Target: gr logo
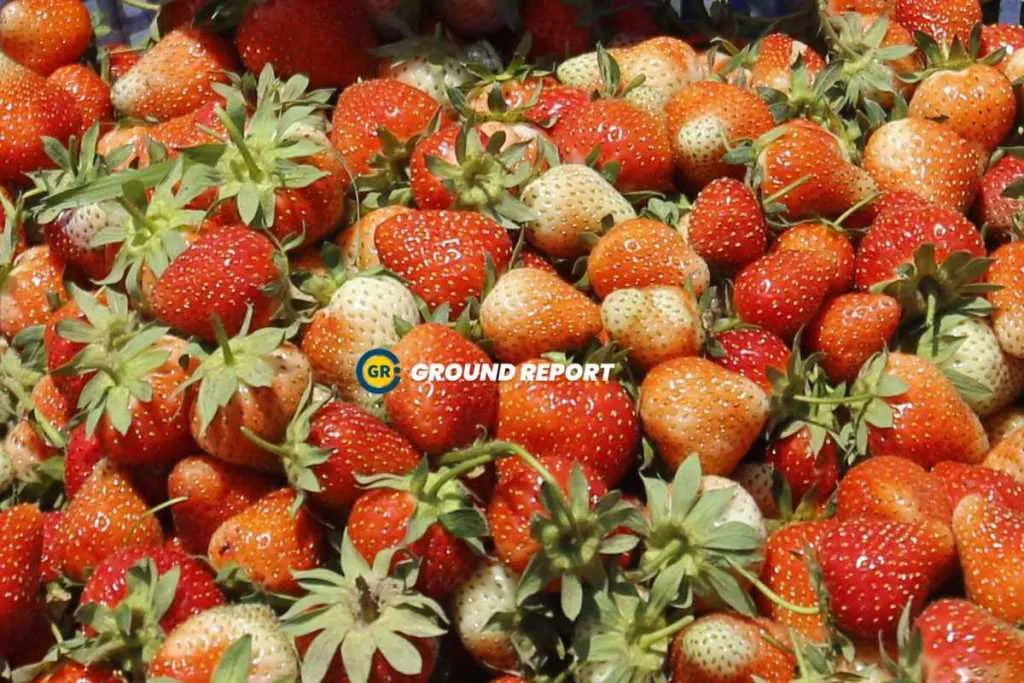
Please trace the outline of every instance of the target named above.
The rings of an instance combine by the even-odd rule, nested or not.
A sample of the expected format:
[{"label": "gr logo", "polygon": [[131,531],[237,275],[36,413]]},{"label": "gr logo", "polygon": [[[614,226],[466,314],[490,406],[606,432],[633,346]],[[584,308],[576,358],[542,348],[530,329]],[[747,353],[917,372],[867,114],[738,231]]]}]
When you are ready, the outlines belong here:
[{"label": "gr logo", "polygon": [[398,358],[391,352],[385,349],[371,349],[362,355],[356,365],[356,377],[361,386],[369,392],[375,394],[384,394],[390,392],[398,385],[400,378],[400,368]]}]

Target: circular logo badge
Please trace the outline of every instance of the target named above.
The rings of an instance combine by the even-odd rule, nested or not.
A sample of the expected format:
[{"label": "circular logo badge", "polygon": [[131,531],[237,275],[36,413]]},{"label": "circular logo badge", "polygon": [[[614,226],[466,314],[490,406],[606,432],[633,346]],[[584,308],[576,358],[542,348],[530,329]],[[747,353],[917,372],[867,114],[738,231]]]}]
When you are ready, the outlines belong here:
[{"label": "circular logo badge", "polygon": [[368,391],[375,394],[384,394],[394,389],[400,381],[400,370],[398,358],[391,352],[385,349],[372,349],[362,355],[356,365],[356,377],[361,386]]}]

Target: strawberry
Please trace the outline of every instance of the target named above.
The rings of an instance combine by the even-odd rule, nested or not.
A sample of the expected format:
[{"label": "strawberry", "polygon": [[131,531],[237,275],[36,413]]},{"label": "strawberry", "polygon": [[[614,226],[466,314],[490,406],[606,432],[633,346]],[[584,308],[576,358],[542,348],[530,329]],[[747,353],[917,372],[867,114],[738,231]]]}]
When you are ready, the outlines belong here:
[{"label": "strawberry", "polygon": [[[764,549],[764,558],[760,578],[773,592],[792,604],[807,607],[817,606],[818,600],[809,565],[808,548],[812,553],[817,554],[822,539],[838,525],[833,519],[824,521],[797,522],[784,526],[770,535]],[[807,615],[794,612],[764,597],[759,592],[756,596],[761,614],[774,621],[797,630],[806,637],[814,641],[822,641],[826,635],[825,617],[821,614]]]},{"label": "strawberry", "polygon": [[[123,43],[114,42],[106,44],[102,49],[101,55],[106,57],[109,67],[110,81],[113,82],[119,79],[127,73],[141,58],[140,50]],[[176,26],[167,30],[169,31],[179,27]]]},{"label": "strawberry", "polygon": [[206,452],[225,461],[259,469],[277,470],[279,464],[276,457],[262,449],[248,436],[275,443],[283,437],[287,426],[298,408],[305,389],[312,382],[312,371],[308,359],[295,345],[284,341],[286,331],[275,328],[266,328],[248,335],[243,331],[231,340],[221,337],[218,351],[210,353],[197,344],[190,347],[189,355],[198,361],[198,366],[185,386],[195,386],[190,418],[190,430],[197,444]]},{"label": "strawberry", "polygon": [[336,3],[329,0],[272,0],[261,4],[245,4],[245,13],[235,31],[235,45],[247,69],[255,74],[271,63],[283,76],[306,75],[313,87],[344,87],[373,72],[370,50],[376,46],[376,39],[362,2]]},{"label": "strawberry", "polygon": [[1024,513],[1008,508],[1001,503],[978,494],[969,494],[958,503],[953,515],[953,530],[958,548],[967,596],[999,618],[1011,622],[1019,622],[1024,616],[1024,581],[1019,573],[1024,545]]},{"label": "strawberry", "polygon": [[489,217],[473,212],[420,210],[397,214],[379,226],[375,234],[374,241],[383,266],[409,282],[411,291],[421,297],[432,310],[446,303],[453,314],[459,315],[471,297],[481,298],[488,276],[488,261],[498,273],[504,270],[511,255],[512,245],[504,229]]},{"label": "strawberry", "polygon": [[785,372],[790,356],[790,350],[782,339],[773,333],[761,328],[751,327],[736,327],[717,334],[712,339],[714,353],[709,354],[709,360],[726,369],[737,373],[759,385],[768,395],[772,390],[772,384],[768,377],[768,367],[774,368],[781,372]]},{"label": "strawberry", "polygon": [[836,515],[839,520],[863,518],[867,517],[909,523],[921,523],[936,521],[945,527],[949,527],[952,511],[941,480],[907,458],[891,456],[874,456],[852,467],[840,483],[836,498]]},{"label": "strawberry", "polygon": [[[437,456],[447,451],[470,444],[483,431],[490,430],[495,424],[499,402],[497,382],[480,377],[475,381],[468,379],[420,379],[406,374],[396,388],[385,395],[384,404],[392,424],[416,449]],[[392,349],[403,368],[412,368],[418,365],[450,364],[477,365],[489,363],[487,353],[453,329],[437,323],[429,322],[414,327]]]},{"label": "strawberry", "polygon": [[1017,102],[1012,86],[1006,76],[995,66],[966,57],[967,63],[963,66],[963,49],[954,49],[946,54],[935,44],[925,41],[924,53],[930,58],[928,67],[924,72],[909,104],[908,113],[911,117],[941,121],[968,142],[976,146],[983,158],[987,158],[1009,133],[1016,119]]},{"label": "strawberry", "polygon": [[93,39],[92,21],[88,9],[81,0],[13,0],[0,11],[0,47],[6,55],[23,65],[45,76],[53,72],[58,68],[78,61],[83,55]]},{"label": "strawberry", "polygon": [[927,598],[950,574],[955,561],[955,551],[952,535],[947,528],[919,523],[907,523],[868,518],[856,518],[840,522],[820,539],[818,554],[825,585],[829,591],[834,618],[838,627],[853,636],[868,639],[894,634],[901,614],[909,602],[912,615],[920,612]]},{"label": "strawberry", "polygon": [[452,604],[452,623],[463,646],[477,662],[496,670],[514,669],[518,663],[518,656],[509,632],[488,626],[493,618],[516,612],[515,596],[517,585],[515,577],[499,562],[483,562],[474,572],[455,592]]},{"label": "strawberry", "polygon": [[978,225],[987,225],[990,233],[1001,237],[1012,233],[1014,229],[1014,217],[1024,209],[1024,203],[1021,199],[1008,197],[1003,194],[1009,185],[1024,178],[1024,159],[1011,153],[1001,158],[988,169],[981,180],[977,197],[973,206],[972,214]]},{"label": "strawberry", "polygon": [[372,170],[371,161],[374,155],[382,152],[382,141],[377,132],[382,128],[399,143],[405,143],[426,131],[438,107],[437,102],[425,92],[395,79],[380,78],[361,81],[345,88],[339,96],[332,120],[331,141],[341,152],[350,171],[356,175],[369,174]]},{"label": "strawberry", "polygon": [[880,190],[892,192],[906,190],[938,204],[962,212],[970,205],[977,191],[982,169],[980,156],[975,148],[951,129],[936,122],[918,118],[908,118],[888,123],[875,130],[864,149],[863,168],[871,175]]},{"label": "strawberry", "polygon": [[199,28],[184,27],[167,33],[123,76],[114,83],[111,90],[112,101],[116,109],[123,114],[137,118],[151,117],[163,121],[194,111],[215,97],[213,84],[227,82],[226,72],[237,71],[238,61],[230,44],[218,35]]},{"label": "strawberry", "polygon": [[602,302],[601,315],[603,324],[610,337],[629,353],[630,360],[640,368],[647,369],[678,356],[699,355],[704,343],[704,332],[701,324],[699,304],[690,292],[679,287],[664,285],[657,285],[637,289],[629,288],[615,290]]},{"label": "strawberry", "polygon": [[766,459],[783,478],[789,486],[795,499],[800,501],[813,489],[817,500],[823,501],[827,499],[836,486],[839,474],[839,456],[834,438],[827,436],[820,447],[815,447],[810,429],[805,426],[789,435],[773,440],[767,450]]},{"label": "strawberry", "polygon": [[701,189],[694,202],[689,218],[687,233],[690,245],[713,269],[727,271],[738,270],[764,255],[767,249],[768,228],[762,208],[752,192],[743,182],[730,177],[721,177],[713,180]]},{"label": "strawberry", "polygon": [[[607,54],[617,62],[621,73],[620,82],[628,84],[643,75],[644,85],[654,88],[665,101],[688,85],[702,78],[703,72],[698,56],[692,47],[682,40],[666,36],[658,36],[627,47],[609,49]],[[556,75],[562,83],[595,91],[602,91],[604,86],[597,52],[589,52],[566,60],[557,67]]]},{"label": "strawberry", "polygon": [[934,38],[937,42],[949,44],[956,38],[967,41],[974,27],[982,21],[981,3],[977,0],[895,0],[892,7],[893,19],[912,31],[920,31]]},{"label": "strawberry", "polygon": [[513,27],[515,23],[507,9],[502,3],[494,0],[438,0],[435,4],[438,17],[443,21],[445,25],[459,35],[467,37],[483,37],[495,33],[505,27]]},{"label": "strawberry", "polygon": [[673,165],[670,144],[664,128],[653,115],[622,99],[599,99],[564,113],[552,130],[552,140],[559,150],[563,163],[584,163],[596,148],[596,168],[601,169],[613,164],[617,170],[614,185],[621,193],[641,190],[666,191],[672,188]]},{"label": "strawberry", "polygon": [[581,348],[599,333],[602,325],[598,306],[557,276],[534,268],[517,268],[503,275],[484,299],[480,309],[480,322],[483,333],[492,343],[492,352],[497,358],[509,362],[520,362],[554,350],[571,351]]},{"label": "strawberry", "polygon": [[975,681],[1016,680],[1024,675],[1024,638],[1012,625],[997,618],[981,607],[967,600],[945,598],[933,602],[914,620],[914,626],[921,636],[921,655],[925,671],[929,681],[947,681],[970,680]]},{"label": "strawberry", "polygon": [[40,607],[37,595],[40,585],[40,563],[43,541],[43,516],[35,505],[21,504],[0,512],[0,530],[5,541],[0,557],[0,656],[14,659],[24,625],[23,621]]},{"label": "strawberry", "polygon": [[383,552],[371,567],[363,560],[346,532],[341,542],[340,572],[322,569],[296,574],[306,594],[283,615],[287,633],[294,638],[302,657],[302,680],[314,683],[324,680],[334,683],[426,683],[434,669],[438,654],[438,637],[446,630],[440,625],[444,612],[439,605],[413,588],[417,572],[406,565],[390,572],[394,552]]},{"label": "strawberry", "polygon": [[535,213],[536,217],[525,224],[528,240],[543,253],[554,258],[570,258],[585,254],[586,246],[583,240],[585,233],[601,233],[606,216],[611,216],[611,225],[636,217],[634,209],[615,189],[612,185],[593,169],[579,164],[565,164],[549,169],[527,185],[521,195],[522,202]]},{"label": "strawberry", "polygon": [[1010,81],[1017,81],[1024,73],[1024,50],[1024,30],[1021,26],[1014,24],[997,24],[982,26],[981,49],[981,54],[986,57],[1000,49],[1006,50],[1005,55],[998,65]]},{"label": "strawberry", "polygon": [[204,455],[188,456],[178,462],[171,471],[166,482],[168,496],[173,499],[185,498],[170,509],[177,538],[188,552],[195,554],[205,554],[209,548],[210,538],[220,525],[228,519],[244,510],[274,489],[274,482],[263,474],[235,466]]},{"label": "strawberry", "polygon": [[[47,246],[29,248],[6,263],[0,262],[0,306],[4,311],[3,319],[0,323],[0,334],[11,339],[26,328],[47,323],[52,315],[51,301],[58,304],[66,298],[63,280],[64,266]],[[0,260],[7,256],[0,253]]]},{"label": "strawberry", "polygon": [[372,349],[392,346],[400,339],[395,327],[397,319],[408,325],[416,324],[420,317],[415,298],[408,288],[395,277],[367,274],[345,280],[333,293],[328,293],[323,307],[315,313],[303,337],[301,349],[308,356],[316,381],[334,386],[343,400],[355,401],[365,406],[373,402],[374,396],[361,387],[356,378],[356,367],[361,355]]},{"label": "strawberry", "polygon": [[249,637],[251,660],[243,665],[241,675],[252,680],[273,680],[294,679],[298,678],[299,668],[294,646],[271,609],[265,605],[237,604],[214,607],[192,617],[174,629],[156,652],[146,673],[149,678],[169,677],[182,683],[202,683],[216,679],[214,673],[226,652],[242,638]]},{"label": "strawberry", "polygon": [[895,299],[885,294],[858,292],[839,295],[825,303],[807,329],[805,340],[806,349],[823,355],[820,363],[831,379],[837,382],[852,381],[869,358],[884,349],[894,337],[901,320],[901,308]]},{"label": "strawberry", "polygon": [[878,14],[884,15],[890,12],[894,0],[827,0],[825,7],[825,11],[830,14],[839,14],[855,12],[859,13]]},{"label": "strawberry", "polygon": [[271,492],[240,512],[224,521],[211,536],[208,553],[211,565],[218,571],[234,564],[240,567],[247,579],[264,591],[297,594],[300,588],[291,572],[318,567],[323,548],[322,533],[319,524],[307,509],[297,505],[297,493],[289,489],[280,489]]},{"label": "strawberry", "polygon": [[81,117],[79,133],[84,134],[92,124],[111,122],[114,118],[109,85],[94,71],[85,65],[71,64],[55,70],[48,78],[49,82],[57,85],[69,94],[78,106]]},{"label": "strawberry", "polygon": [[683,356],[658,365],[649,372],[641,385],[639,410],[645,432],[654,442],[662,459],[674,471],[691,452],[699,454],[703,472],[727,476],[752,446],[768,417],[768,396],[755,382],[703,359]]},{"label": "strawberry", "polygon": [[358,271],[366,270],[380,265],[379,257],[374,240],[376,229],[387,220],[400,213],[411,211],[408,207],[393,205],[371,211],[365,214],[357,221],[342,231],[335,240],[341,250],[341,261],[346,268]]},{"label": "strawberry", "polygon": [[1003,472],[1009,475],[1019,482],[1024,483],[1024,429],[1018,429],[1001,439],[986,455],[982,462],[982,466]]},{"label": "strawberry", "polygon": [[713,180],[727,176],[742,179],[745,170],[742,166],[726,164],[722,159],[731,146],[744,139],[756,139],[773,128],[774,122],[766,104],[753,93],[736,85],[709,80],[701,80],[677,92],[665,106],[668,129],[676,165],[686,188],[692,191],[699,191]]},{"label": "strawberry", "polygon": [[[380,47],[377,52],[386,58],[377,61],[377,77],[394,79],[423,91],[439,104],[448,105],[448,88],[460,88],[471,83],[473,78],[466,61],[470,56],[470,51],[435,31],[433,35],[412,35],[397,42]],[[477,54],[478,59],[484,55]]]},{"label": "strawberry", "polygon": [[285,269],[272,242],[262,235],[242,225],[220,227],[204,232],[193,245],[172,261],[157,281],[150,298],[154,315],[159,320],[187,334],[197,336],[208,342],[215,340],[215,321],[219,319],[227,335],[237,335],[248,318],[248,328],[255,331],[267,326],[279,309],[286,294],[282,280]]},{"label": "strawberry", "polygon": [[801,328],[813,319],[828,293],[831,268],[828,257],[812,251],[782,249],[763,257],[744,268],[736,278],[733,294],[733,304],[739,317],[746,322],[761,326],[785,339],[792,339]]},{"label": "strawberry", "polygon": [[815,251],[829,257],[832,262],[832,273],[828,296],[837,296],[853,289],[855,262],[855,249],[849,238],[839,229],[828,223],[812,221],[798,224],[786,230],[779,235],[773,246],[774,250],[794,250]]},{"label": "strawberry", "polygon": [[1007,508],[1019,513],[1024,513],[1024,485],[1017,481],[1011,476],[1003,472],[983,466],[974,466],[952,461],[944,461],[932,468],[931,473],[945,491],[950,503],[950,509],[954,510],[960,501],[967,496],[976,493],[988,500],[998,502]]},{"label": "strawberry", "polygon": [[50,670],[45,671],[33,679],[33,683],[125,683],[126,679],[122,675],[111,668],[102,664],[85,665],[71,660],[62,660]]},{"label": "strawberry", "polygon": [[94,435],[90,436],[87,432],[85,425],[79,424],[71,430],[65,449],[65,471],[64,478],[65,490],[69,498],[74,498],[93,470],[96,464],[105,457],[98,440]]},{"label": "strawberry", "polygon": [[800,61],[808,76],[812,79],[825,68],[825,63],[819,54],[807,45],[783,33],[770,33],[759,40],[756,47],[756,55],[749,67],[749,87],[754,88],[769,88],[783,92],[790,92],[794,66]]},{"label": "strawberry", "polygon": [[593,46],[595,25],[594,17],[586,15],[587,3],[579,5],[565,2],[549,2],[545,0],[523,0],[520,19],[523,31],[528,32],[532,37],[531,55],[536,56],[550,55],[556,58],[565,58],[584,53]]},{"label": "strawberry", "polygon": [[587,273],[591,286],[598,297],[603,299],[616,290],[624,288],[640,288],[653,285],[690,286],[698,297],[707,288],[710,278],[707,266],[675,229],[662,222],[648,218],[631,218],[615,225],[598,239],[587,260]]},{"label": "strawberry", "polygon": [[856,285],[859,290],[868,290],[879,284],[900,276],[899,269],[906,264],[913,263],[920,247],[925,244],[934,244],[936,265],[941,265],[953,252],[965,251],[974,257],[984,257],[985,248],[977,228],[968,220],[954,210],[935,205],[883,210],[869,228],[858,248],[856,270]]},{"label": "strawberry", "polygon": [[163,543],[163,535],[158,521],[147,512],[147,505],[125,469],[105,458],[97,464],[76,495],[69,503],[60,523],[54,550],[57,565],[63,574],[76,581],[82,581],[109,555],[121,548],[134,545]]},{"label": "strawberry", "polygon": [[[868,363],[850,393],[856,395],[875,396],[871,402],[877,401],[879,389],[889,389],[881,384],[894,384],[891,395],[881,398],[893,410],[891,426],[871,425],[868,430],[868,449],[873,456],[890,455],[908,458],[926,468],[944,460],[954,460],[973,464],[981,461],[988,449],[988,440],[978,418],[963,401],[954,387],[930,361],[917,356],[892,352],[882,366],[882,357],[876,357],[878,362]],[[904,389],[900,394],[893,393],[900,388]],[[889,376],[899,381],[884,380]]]},{"label": "strawberry", "polygon": [[[523,379],[520,365],[520,373],[513,379],[500,383],[496,438],[519,444],[537,457],[558,456],[582,463],[598,474],[609,488],[616,486],[633,465],[640,436],[638,418],[630,396],[622,385],[613,380],[595,380],[571,381],[563,377],[556,381],[546,382]],[[514,459],[499,461],[498,469],[502,479],[506,479],[526,464]],[[538,368],[552,363],[538,360],[525,363]]]},{"label": "strawberry", "polygon": [[993,262],[985,277],[986,281],[992,284],[1001,285],[1002,289],[988,293],[989,301],[995,308],[992,318],[992,325],[1001,347],[1008,354],[1017,358],[1024,358],[1024,277],[1022,273],[1024,269],[1024,243],[1012,242],[999,248],[991,254]]},{"label": "strawberry", "polygon": [[750,619],[722,611],[702,616],[681,631],[674,639],[669,657],[672,683],[737,683],[748,680],[763,680],[778,683],[790,680],[795,666],[793,655],[783,647],[773,643],[786,642],[785,630],[773,622],[761,619]]}]

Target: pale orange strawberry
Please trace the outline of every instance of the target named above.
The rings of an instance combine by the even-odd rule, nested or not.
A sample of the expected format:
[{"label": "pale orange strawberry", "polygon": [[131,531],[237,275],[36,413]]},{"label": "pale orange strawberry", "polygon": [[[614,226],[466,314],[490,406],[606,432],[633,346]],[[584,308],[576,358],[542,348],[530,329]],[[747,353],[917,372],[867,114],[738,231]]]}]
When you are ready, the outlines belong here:
[{"label": "pale orange strawberry", "polygon": [[1017,358],[1024,358],[1024,242],[1012,242],[997,249],[990,256],[995,260],[985,276],[988,282],[1003,286],[1000,290],[991,293],[987,296],[995,309],[992,319],[992,325],[1003,351]]},{"label": "pale orange strawberry", "polygon": [[616,290],[627,287],[643,287],[654,285],[690,286],[698,297],[707,287],[710,279],[708,267],[677,231],[662,222],[647,218],[635,218],[616,224],[596,242],[588,258],[587,272],[593,292],[600,298],[604,298]]},{"label": "pale orange strawberry", "polygon": [[701,358],[683,357],[667,361],[651,369],[641,385],[639,409],[645,432],[656,444],[660,456],[673,471],[690,455],[696,453],[700,456],[702,473],[727,476],[752,446],[768,417],[768,397],[758,385],[742,376]]},{"label": "pale orange strawberry", "polygon": [[1018,428],[1005,436],[985,455],[982,465],[1008,474],[1020,483],[1024,483],[1024,428]]},{"label": "pale orange strawberry", "polygon": [[756,139],[774,127],[774,121],[766,104],[753,93],[736,85],[703,79],[677,92],[665,106],[667,125],[677,168],[687,189],[691,191],[698,191],[714,179],[727,176],[742,178],[745,172],[743,166],[726,164],[722,159],[730,146],[743,139]]},{"label": "pale orange strawberry", "polygon": [[412,210],[400,205],[393,205],[371,211],[362,216],[359,220],[343,230],[335,240],[342,252],[342,263],[348,267],[357,270],[365,270],[380,264],[379,255],[375,247],[374,236],[377,228],[383,223],[399,213]]},{"label": "pale orange strawberry", "polygon": [[1024,556],[1024,513],[1008,508],[999,501],[989,500],[978,494],[971,494],[960,501],[953,514],[953,528],[959,553],[967,596],[999,618],[1014,623],[1024,619],[1024,577],[1020,571]]},{"label": "pale orange strawberry", "polygon": [[29,248],[14,258],[11,268],[0,277],[0,306],[4,313],[0,321],[0,334],[10,339],[26,328],[48,322],[54,310],[50,304],[60,305],[67,297],[63,280],[64,266],[46,245]]},{"label": "pale orange strawberry", "polygon": [[883,294],[857,292],[844,294],[826,302],[808,327],[804,339],[806,349],[823,354],[822,366],[834,382],[853,380],[865,362],[873,355],[883,350],[892,339],[898,329],[901,318],[901,308],[895,299]]},{"label": "pale orange strawberry", "polygon": [[14,0],[5,5],[0,12],[0,49],[11,58],[42,75],[48,75],[60,67],[74,63],[82,57],[93,38],[93,29],[88,7],[80,0]]},{"label": "pale orange strawberry", "polygon": [[493,354],[500,359],[510,362],[519,362],[536,357],[548,351],[579,349],[598,334],[602,327],[598,306],[556,275],[533,268],[517,268],[503,275],[484,299],[480,309],[480,321],[484,335],[491,341]]}]

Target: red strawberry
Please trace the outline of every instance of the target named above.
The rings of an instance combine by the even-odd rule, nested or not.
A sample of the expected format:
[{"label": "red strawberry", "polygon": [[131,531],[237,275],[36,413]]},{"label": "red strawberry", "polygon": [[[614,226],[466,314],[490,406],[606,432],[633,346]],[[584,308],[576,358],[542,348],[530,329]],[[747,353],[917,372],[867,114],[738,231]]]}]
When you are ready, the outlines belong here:
[{"label": "red strawberry", "polygon": [[0,53],[0,109],[6,113],[0,120],[0,185],[26,185],[25,173],[54,165],[47,155],[42,142],[44,136],[55,138],[63,144],[81,129],[81,116],[74,101],[64,90]]},{"label": "red strawberry", "polygon": [[[807,607],[815,607],[819,601],[813,584],[809,564],[810,559],[805,554],[808,548],[816,554],[825,535],[833,531],[837,524],[833,519],[823,521],[797,522],[783,527],[769,536],[764,551],[764,558],[760,576],[762,581],[776,594],[792,604]],[[826,637],[824,615],[805,615],[794,612],[756,593],[757,601],[761,613],[769,619],[796,629],[813,641],[820,641]]]},{"label": "red strawberry", "polygon": [[924,669],[927,680],[939,683],[953,683],[959,681],[1008,681],[1021,680],[1024,675],[1024,636],[1012,625],[997,618],[981,607],[967,600],[946,598],[934,601],[914,620],[914,626],[921,634]]},{"label": "red strawberry", "polygon": [[979,232],[973,224],[956,211],[933,205],[904,209],[885,209],[874,221],[862,240],[857,253],[856,283],[858,289],[867,290],[877,284],[898,277],[897,269],[902,265],[913,262],[915,254],[922,244],[931,244],[935,246],[935,260],[940,266],[954,251],[966,251],[975,257],[984,257],[986,252]]},{"label": "red strawberry", "polygon": [[813,79],[817,74],[825,68],[825,62],[818,53],[805,44],[784,33],[772,33],[763,37],[757,44],[756,54],[750,67],[749,85],[753,88],[766,87],[785,92],[790,92],[794,65],[800,60],[809,77]]},{"label": "red strawberry", "polygon": [[824,301],[830,284],[831,266],[828,257],[812,251],[782,250],[771,253],[748,265],[736,278],[733,296],[733,304],[739,317],[746,322],[759,325],[785,339],[792,339],[800,329],[813,318]]},{"label": "red strawberry", "polygon": [[487,261],[488,257],[498,272],[504,270],[511,255],[512,245],[504,229],[489,217],[473,212],[420,210],[397,214],[379,226],[374,239],[382,265],[407,280],[413,292],[422,297],[431,309],[447,303],[453,315],[459,315],[470,297],[481,297],[487,276]]},{"label": "red strawberry", "polygon": [[182,551],[166,546],[137,546],[121,550],[110,555],[98,566],[85,585],[81,597],[81,605],[97,604],[113,609],[125,599],[129,591],[128,573],[131,568],[146,559],[150,559],[159,575],[163,575],[177,567],[179,576],[171,601],[159,621],[160,626],[168,633],[191,616],[223,603],[225,599],[206,566]]},{"label": "red strawberry", "polygon": [[227,72],[237,71],[238,62],[233,49],[227,41],[214,33],[196,27],[184,27],[167,33],[123,76],[114,83],[111,93],[113,104],[119,112],[139,119],[150,117],[163,121],[194,111],[216,97],[212,85],[227,82]]},{"label": "red strawberry", "polygon": [[59,546],[61,532],[60,528],[64,517],[64,511],[57,510],[44,513],[42,549],[40,560],[40,571],[42,582],[47,583],[59,580],[62,572],[60,565]]},{"label": "red strawberry", "polygon": [[[639,420],[631,398],[623,386],[615,380],[571,381],[564,378],[547,382],[523,380],[521,370],[514,379],[500,383],[496,438],[517,443],[537,457],[558,456],[585,464],[598,474],[609,488],[616,486],[633,466],[640,437]],[[499,461],[498,468],[503,480],[526,466],[516,458]],[[550,364],[544,360],[526,362],[538,368]]]},{"label": "red strawberry", "polygon": [[769,394],[773,388],[767,374],[767,368],[772,367],[784,373],[789,362],[790,350],[783,340],[777,335],[762,328],[736,328],[719,333],[714,337],[714,341],[720,351],[720,355],[712,354],[709,359],[722,367],[737,373],[758,384]]},{"label": "red strawberry", "polygon": [[1024,513],[1024,483],[1019,482],[1007,473],[983,466],[975,466],[953,461],[939,462],[932,468],[931,474],[945,491],[949,500],[951,510],[955,510],[959,502],[965,497],[971,494],[978,494],[990,501],[996,501],[1008,508],[1020,513]]},{"label": "red strawberry", "polygon": [[185,498],[171,508],[176,536],[188,552],[201,555],[208,551],[210,538],[220,525],[232,516],[241,512],[274,489],[274,482],[263,474],[235,466],[204,455],[186,457],[177,463],[168,477],[166,483],[168,496],[173,499]]},{"label": "red strawberry", "polygon": [[284,77],[301,74],[308,76],[312,87],[344,87],[373,72],[373,58],[370,51],[376,46],[375,35],[362,2],[335,2],[331,0],[272,0],[249,6],[235,32],[235,44],[248,70],[258,74],[269,63]]},{"label": "red strawberry", "polygon": [[532,36],[531,55],[536,56],[550,55],[560,59],[585,52],[593,46],[594,21],[583,14],[583,8],[570,3],[552,2],[545,0],[525,0],[521,12],[522,29]]},{"label": "red strawberry", "polygon": [[477,365],[490,363],[489,358],[480,348],[451,328],[435,323],[424,323],[411,330],[392,348],[403,370],[402,382],[384,397],[384,404],[393,425],[417,449],[435,455],[470,444],[484,430],[490,430],[495,423],[498,407],[498,387],[496,381],[479,378],[475,381],[463,378],[457,379],[417,378],[411,375],[412,367],[421,364],[452,364]]},{"label": "red strawberry", "polygon": [[296,493],[290,489],[279,489],[268,494],[221,524],[211,537],[208,552],[211,565],[218,571],[233,563],[243,570],[248,580],[266,591],[295,594],[301,591],[292,572],[318,567],[323,548],[322,532],[319,524],[305,507],[296,507]]},{"label": "red strawberry", "polygon": [[986,226],[1000,236],[1011,232],[1014,228],[1014,217],[1024,209],[1024,200],[1006,197],[1002,194],[1010,184],[1024,178],[1024,159],[1012,154],[1007,154],[989,168],[981,180],[979,191],[973,207],[973,215],[978,224]]},{"label": "red strawberry", "polygon": [[33,683],[125,683],[126,679],[114,669],[102,664],[85,665],[71,660],[63,660],[51,670],[47,671],[33,679]]},{"label": "red strawberry", "polygon": [[215,341],[215,317],[219,318],[227,335],[232,336],[238,333],[247,315],[251,316],[249,330],[257,330],[268,325],[280,306],[286,291],[282,283],[283,269],[278,260],[274,244],[261,234],[242,225],[215,228],[204,232],[195,243],[172,262],[158,279],[150,298],[153,311],[157,319],[187,334],[195,335],[207,341]]},{"label": "red strawberry", "polygon": [[14,0],[5,5],[0,14],[0,47],[6,55],[25,66],[45,76],[62,66],[74,63],[84,54],[93,38],[92,23],[88,8],[81,0]]},{"label": "red strawberry", "polygon": [[768,228],[761,206],[751,190],[741,181],[728,177],[715,179],[705,186],[697,196],[690,214],[687,233],[690,245],[712,268],[729,271],[740,269],[764,255],[767,249]]},{"label": "red strawberry", "polygon": [[78,106],[81,116],[80,133],[84,133],[91,125],[109,123],[114,119],[109,86],[95,71],[84,65],[73,64],[57,69],[48,77],[48,81],[60,87],[69,94]]},{"label": "red strawberry", "polygon": [[863,461],[852,468],[840,482],[836,499],[836,517],[841,520],[862,518],[867,517],[909,523],[940,522],[945,528],[949,526],[952,510],[940,479],[906,458],[887,456],[876,456]]},{"label": "red strawberry", "polygon": [[821,364],[832,381],[838,382],[853,380],[868,359],[885,348],[895,335],[901,321],[901,309],[899,303],[893,298],[884,294],[858,292],[845,294],[826,302],[808,328],[804,338],[807,349],[813,352],[823,354]]},{"label": "red strawberry", "polygon": [[921,31],[931,36],[939,43],[952,43],[954,38],[958,38],[963,42],[967,41],[974,27],[982,21],[981,3],[977,0],[896,0],[893,4],[893,19],[912,31]]},{"label": "red strawberry", "polygon": [[955,561],[955,550],[951,532],[940,525],[913,524],[868,518],[844,520],[820,539],[819,559],[837,625],[852,636],[867,639],[894,634],[901,614],[910,601],[912,614],[918,613],[931,593],[948,577]]},{"label": "red strawberry", "polygon": [[69,498],[74,498],[83,483],[87,480],[96,464],[105,457],[99,442],[95,435],[88,435],[85,425],[80,424],[71,431],[66,447],[65,458],[65,490]]},{"label": "red strawberry", "polygon": [[5,540],[0,551],[0,656],[13,659],[16,655],[24,625],[24,620],[40,607],[37,595],[40,587],[40,561],[43,543],[43,516],[35,505],[21,504],[0,513],[0,533]]},{"label": "red strawberry", "polygon": [[773,128],[774,122],[767,105],[753,93],[736,85],[709,80],[701,80],[679,91],[665,106],[667,126],[677,167],[688,190],[698,191],[714,179],[728,176],[741,179],[745,169],[740,165],[732,165],[721,160],[730,146],[742,140],[754,140]]},{"label": "red strawberry", "polygon": [[1008,508],[1001,503],[978,494],[970,494],[960,501],[953,513],[953,532],[956,538],[967,596],[999,618],[1014,623],[1024,619],[1024,578],[1021,574],[1021,564],[1024,559],[1024,513]]},{"label": "red strawberry", "polygon": [[827,499],[835,488],[839,474],[839,456],[835,441],[826,435],[823,445],[816,452],[811,441],[810,429],[805,426],[792,434],[772,442],[767,450],[766,459],[785,480],[791,489],[794,499],[800,500],[814,488],[817,500],[823,501]]},{"label": "red strawberry", "polygon": [[773,250],[795,250],[816,251],[830,258],[832,262],[832,273],[829,291],[831,297],[847,292],[853,288],[855,261],[855,250],[850,240],[841,230],[830,224],[821,222],[807,222],[795,225],[781,233],[773,246]]},{"label": "red strawberry", "polygon": [[671,148],[664,127],[653,115],[623,99],[599,99],[564,113],[552,130],[552,139],[561,154],[563,163],[583,163],[594,150],[598,148],[597,167],[601,168],[611,163],[617,164],[619,170],[614,183],[615,187],[624,193],[641,190],[664,191],[671,189],[673,169]]},{"label": "red strawberry", "polygon": [[73,580],[82,581],[109,555],[119,549],[133,545],[162,543],[163,535],[158,521],[147,512],[147,505],[138,490],[132,483],[127,471],[108,460],[103,460],[95,466],[75,497],[69,504],[59,526],[59,534],[55,547],[56,563],[64,574]]}]

